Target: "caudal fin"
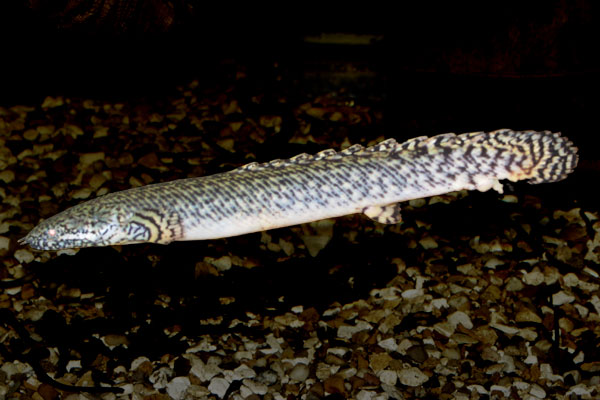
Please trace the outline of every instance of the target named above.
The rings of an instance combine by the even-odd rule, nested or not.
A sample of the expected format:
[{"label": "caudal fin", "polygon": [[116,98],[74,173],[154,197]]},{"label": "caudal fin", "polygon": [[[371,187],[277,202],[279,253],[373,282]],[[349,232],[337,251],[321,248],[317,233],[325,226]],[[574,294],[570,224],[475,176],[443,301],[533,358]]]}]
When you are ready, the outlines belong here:
[{"label": "caudal fin", "polygon": [[496,149],[503,148],[511,154],[512,165],[507,165],[511,172],[509,179],[513,181],[526,180],[532,184],[559,181],[566,178],[568,174],[572,172],[576,166],[578,161],[577,149],[571,141],[557,133],[553,133],[549,131],[515,131],[504,129],[488,133],[484,147],[488,145]]}]

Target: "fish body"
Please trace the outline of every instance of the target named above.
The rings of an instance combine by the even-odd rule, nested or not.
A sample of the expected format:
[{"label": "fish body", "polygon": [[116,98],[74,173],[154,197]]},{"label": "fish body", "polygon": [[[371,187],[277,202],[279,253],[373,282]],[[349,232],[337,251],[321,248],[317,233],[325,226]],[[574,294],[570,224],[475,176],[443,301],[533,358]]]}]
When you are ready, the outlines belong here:
[{"label": "fish body", "polygon": [[466,189],[485,191],[491,188],[502,192],[501,180],[527,180],[531,183],[553,182],[564,179],[577,165],[577,150],[569,140],[556,133],[506,130],[478,132],[459,135],[451,134],[415,138],[403,143],[390,139],[370,147],[355,145],[342,151],[326,150],[314,155],[302,154],[287,160],[276,160],[263,164],[253,163],[231,171],[208,176],[160,183],[108,194],[72,207],[43,221],[20,241],[36,249],[49,250],[146,242],[166,244],[178,240],[198,240],[228,237],[362,212],[380,223],[396,223],[400,221],[399,202]]}]

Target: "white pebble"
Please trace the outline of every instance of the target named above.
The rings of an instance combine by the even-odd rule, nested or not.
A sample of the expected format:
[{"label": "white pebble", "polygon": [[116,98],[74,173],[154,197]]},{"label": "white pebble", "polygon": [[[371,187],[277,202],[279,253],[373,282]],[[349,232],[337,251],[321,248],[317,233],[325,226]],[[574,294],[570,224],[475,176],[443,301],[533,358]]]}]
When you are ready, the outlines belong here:
[{"label": "white pebble", "polygon": [[442,322],[439,322],[434,325],[434,330],[439,333],[447,337],[449,337],[453,335],[455,331],[456,326],[446,321]]},{"label": "white pebble", "polygon": [[524,274],[523,280],[526,284],[534,286],[537,286],[544,282],[544,275],[537,267],[532,271]]},{"label": "white pebble", "polygon": [[421,385],[430,378],[422,372],[422,371],[415,367],[410,367],[402,370],[398,372],[398,376],[400,381],[403,385],[414,387]]},{"label": "white pebble", "polygon": [[204,261],[210,264],[211,264],[220,271],[225,271],[229,270],[232,266],[232,262],[231,257],[227,256],[222,256],[221,258],[215,259],[211,257],[205,257]]},{"label": "white pebble", "polygon": [[205,336],[204,336],[200,342],[186,350],[186,353],[205,352],[212,352],[216,350],[217,348],[213,343],[212,345],[211,340],[209,337]]},{"label": "white pebble", "polygon": [[448,316],[448,321],[452,326],[456,328],[460,323],[464,328],[471,329],[473,328],[473,324],[469,316],[465,313],[461,311],[457,311]]},{"label": "white pebble", "polygon": [[538,334],[536,330],[529,328],[523,328],[519,330],[518,335],[530,342],[536,340],[538,336]]},{"label": "white pebble", "polygon": [[358,371],[354,368],[350,367],[352,368],[347,368],[338,372],[337,375],[343,379],[347,380],[356,375]]},{"label": "white pebble", "polygon": [[474,391],[478,393],[479,394],[487,395],[489,392],[482,385],[476,384],[471,384],[473,385],[468,385],[467,388],[468,389],[473,393]]},{"label": "white pebble", "polygon": [[123,396],[127,396],[133,393],[134,389],[134,385],[130,383],[125,383],[127,384],[118,385],[116,386],[123,390],[122,391],[121,395]]},{"label": "white pebble", "polygon": [[167,367],[161,367],[152,373],[149,378],[150,381],[153,385],[155,389],[159,390],[167,387],[169,383],[169,379],[173,376],[174,372],[171,368]]},{"label": "white pebble", "polygon": [[301,382],[304,382],[308,377],[309,373],[309,369],[307,365],[303,364],[298,364],[290,371],[289,375],[291,379]]},{"label": "white pebble", "polygon": [[76,254],[80,250],[78,249],[64,249],[57,251],[56,255],[59,256],[64,254],[68,256],[72,256]]},{"label": "white pebble", "polygon": [[244,379],[249,378],[253,378],[256,376],[256,372],[245,364],[242,364],[236,368],[232,371],[231,372],[231,381]]},{"label": "white pebble", "polygon": [[68,371],[66,372],[71,372],[71,370],[76,369],[80,369],[81,367],[81,360],[69,360],[66,367],[64,368]]},{"label": "white pebble", "polygon": [[447,308],[449,307],[448,302],[446,298],[436,298],[431,301],[431,305],[436,309]]},{"label": "white pebble", "polygon": [[218,377],[212,379],[208,387],[211,393],[216,394],[218,397],[223,398],[228,389],[230,384],[226,379]]},{"label": "white pebble", "polygon": [[499,385],[492,385],[490,388],[490,392],[497,391],[502,392],[505,397],[509,397],[511,391],[509,387],[507,387]]},{"label": "white pebble", "polygon": [[20,249],[15,251],[14,256],[20,263],[29,263],[33,261],[35,257],[34,256],[31,252],[25,249]]},{"label": "white pebble", "polygon": [[366,330],[371,330],[372,326],[368,323],[364,321],[358,321],[356,325],[352,326],[347,325],[343,325],[338,328],[337,336],[343,338],[351,339],[355,333]]},{"label": "white pebble", "polygon": [[512,386],[518,390],[528,390],[531,386],[531,384],[527,382],[521,381],[516,381],[512,383]]},{"label": "white pebble", "polygon": [[298,305],[291,308],[291,311],[296,314],[299,314],[303,312],[304,308],[302,305]]},{"label": "white pebble", "polygon": [[0,250],[8,250],[9,248],[10,243],[10,239],[6,237],[2,236],[0,236]]},{"label": "white pebble", "polygon": [[244,381],[243,379],[243,385],[247,387],[252,393],[259,395],[265,395],[268,391],[268,387],[264,384],[249,379],[245,379]]},{"label": "white pebble", "polygon": [[576,274],[572,273],[568,273],[563,277],[563,281],[565,285],[570,287],[577,286],[577,285],[579,282],[579,280]]},{"label": "white pebble", "polygon": [[422,289],[410,289],[403,291],[402,294],[401,294],[404,299],[411,299],[419,297],[424,295],[424,290]]},{"label": "white pebble", "polygon": [[33,373],[32,368],[27,364],[22,363],[18,361],[13,362],[15,363],[9,362],[5,362],[0,368],[0,370],[5,373],[7,378],[10,379],[12,375],[19,374],[27,375]]},{"label": "white pebble", "polygon": [[[1,222],[0,225],[0,234],[3,234],[9,232],[11,226],[9,223],[5,222]],[[0,192],[0,196],[1,198],[1,194]]]},{"label": "white pebble", "polygon": [[395,386],[390,385],[383,383],[382,382],[381,387],[385,393],[379,395],[372,400],[402,399],[404,398],[404,397],[403,393]]},{"label": "white pebble", "polygon": [[488,259],[484,265],[484,268],[495,269],[497,266],[506,264],[506,262],[495,257]]},{"label": "white pebble", "polygon": [[597,295],[593,295],[591,299],[590,298],[590,302],[594,307],[596,311],[596,312],[600,314],[600,299]]},{"label": "white pebble", "polygon": [[215,358],[209,359],[205,364],[200,358],[193,356],[195,357],[189,357],[192,365],[191,372],[203,382],[209,381],[215,376],[222,372],[221,368],[217,365],[219,361]]},{"label": "white pebble", "polygon": [[585,273],[596,278],[599,278],[600,276],[600,274],[594,270],[589,267],[586,266],[583,270]]},{"label": "white pebble", "polygon": [[520,332],[521,331],[517,328],[498,323],[491,323],[490,326],[505,333],[510,335],[514,335]]},{"label": "white pebble", "polygon": [[380,341],[378,343],[379,347],[381,347],[386,350],[391,351],[396,351],[398,347],[395,338],[391,337]]},{"label": "white pebble", "polygon": [[387,370],[382,370],[378,375],[379,378],[382,383],[394,386],[395,384],[396,386],[397,379],[398,377],[396,372],[395,371]]},{"label": "white pebble", "polygon": [[546,397],[546,393],[544,389],[540,386],[536,384],[532,384],[530,389],[529,394],[536,397],[540,399],[545,399]]},{"label": "white pebble", "polygon": [[575,364],[579,364],[583,362],[585,359],[585,355],[581,350],[574,358],[573,356],[573,361]]},{"label": "white pebble", "polygon": [[348,348],[342,347],[329,347],[331,348],[327,349],[327,354],[333,354],[339,357],[344,357],[345,355],[349,350]]},{"label": "white pebble", "polygon": [[583,398],[590,398],[586,396],[591,396],[590,390],[583,384],[578,384],[578,385],[571,387],[567,393],[565,394],[565,398],[569,398],[571,394],[574,394]]},{"label": "white pebble", "polygon": [[188,388],[191,384],[188,377],[177,377],[172,380],[166,385],[166,390],[170,397],[176,400],[180,399],[184,399],[186,396],[186,392]]},{"label": "white pebble", "polygon": [[376,392],[368,390],[362,390],[356,395],[356,399],[359,400],[371,400],[375,398],[376,394]]},{"label": "white pebble", "polygon": [[518,278],[512,277],[507,281],[506,287],[505,287],[507,291],[513,292],[522,290],[524,286],[522,282]]},{"label": "white pebble", "polygon": [[563,380],[562,376],[554,374],[551,365],[547,363],[544,363],[540,365],[541,378],[545,379],[551,382],[554,382],[559,380],[561,381]]},{"label": "white pebble", "polygon": [[560,291],[552,295],[552,301],[553,305],[557,305],[558,306],[569,303],[573,302],[576,298],[574,296],[563,291]]}]

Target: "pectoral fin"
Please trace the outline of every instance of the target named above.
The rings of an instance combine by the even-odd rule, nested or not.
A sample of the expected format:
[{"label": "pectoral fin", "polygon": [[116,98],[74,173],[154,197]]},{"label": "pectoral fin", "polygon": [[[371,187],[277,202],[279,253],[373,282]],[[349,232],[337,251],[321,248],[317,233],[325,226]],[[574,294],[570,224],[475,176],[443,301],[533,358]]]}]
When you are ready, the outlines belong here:
[{"label": "pectoral fin", "polygon": [[362,211],[366,216],[375,221],[380,223],[387,224],[396,224],[402,221],[401,212],[401,207],[399,203],[395,203],[384,206],[373,206],[365,207]]}]

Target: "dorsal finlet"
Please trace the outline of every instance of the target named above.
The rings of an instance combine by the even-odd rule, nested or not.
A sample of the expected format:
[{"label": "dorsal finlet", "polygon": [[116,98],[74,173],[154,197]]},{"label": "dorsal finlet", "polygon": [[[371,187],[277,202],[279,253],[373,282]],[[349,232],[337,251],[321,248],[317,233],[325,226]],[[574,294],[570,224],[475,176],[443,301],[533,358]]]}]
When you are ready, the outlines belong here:
[{"label": "dorsal finlet", "polygon": [[388,139],[367,148],[360,144],[355,144],[343,150],[339,151],[332,149],[325,149],[313,155],[302,153],[288,159],[277,159],[264,163],[251,162],[232,171],[236,173],[247,171],[260,171],[266,169],[274,169],[296,165],[302,165],[317,161],[328,160],[340,160],[352,156],[385,156],[403,149],[405,144],[400,144],[394,139]]}]

